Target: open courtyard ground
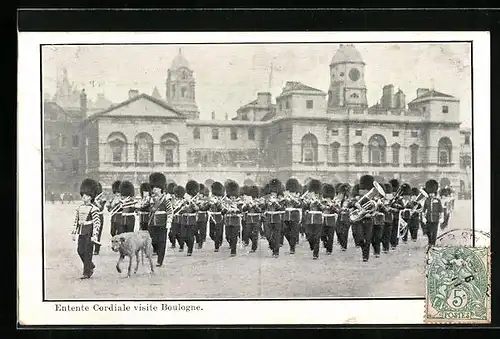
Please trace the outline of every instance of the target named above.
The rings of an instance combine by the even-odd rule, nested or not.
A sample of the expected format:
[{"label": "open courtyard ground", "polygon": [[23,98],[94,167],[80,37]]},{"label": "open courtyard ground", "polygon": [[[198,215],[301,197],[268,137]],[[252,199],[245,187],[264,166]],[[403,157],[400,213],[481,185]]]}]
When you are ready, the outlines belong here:
[{"label": "open courtyard ground", "polygon": [[[420,230],[417,243],[400,244],[396,251],[374,258],[372,249],[369,262],[361,262],[361,249],[355,248],[350,232],[347,252],[341,252],[337,244],[331,256],[326,256],[325,249],[321,248],[319,260],[314,260],[305,239],[300,242],[294,255],[290,255],[286,239],[278,259],[272,258],[266,239],[261,239],[256,253],[248,253],[250,248],[238,246],[238,256],[229,257],[229,245],[225,242],[220,252],[214,253],[213,242],[208,238],[202,250],[194,249],[193,256],[187,257],[186,253],[168,247],[163,267],[155,268],[155,275],[150,274],[149,266],[141,264],[138,273],[130,278],[126,278],[127,259],[122,265],[123,273],[119,274],[114,267],[119,256],[110,249],[110,230],[109,215],[105,214],[105,223],[101,241],[103,245],[99,256],[94,256],[95,272],[91,279],[81,281],[82,264],[76,252],[76,242],[72,242],[70,234],[77,204],[49,204],[45,204],[45,297],[49,300],[112,300],[135,299],[140,300],[157,299],[272,298],[325,298],[354,297],[358,298],[377,297],[423,297],[425,288],[425,254],[427,239]],[[471,228],[471,200],[456,200],[454,213],[447,229],[458,228]]]}]

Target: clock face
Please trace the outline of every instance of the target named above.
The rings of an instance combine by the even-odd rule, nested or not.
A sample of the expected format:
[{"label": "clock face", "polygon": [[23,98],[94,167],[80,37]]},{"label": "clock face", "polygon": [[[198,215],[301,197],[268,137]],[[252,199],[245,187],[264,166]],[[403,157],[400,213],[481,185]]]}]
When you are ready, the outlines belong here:
[{"label": "clock face", "polygon": [[358,69],[354,68],[350,70],[349,74],[349,78],[353,81],[357,81],[359,79],[360,75],[360,73]]}]

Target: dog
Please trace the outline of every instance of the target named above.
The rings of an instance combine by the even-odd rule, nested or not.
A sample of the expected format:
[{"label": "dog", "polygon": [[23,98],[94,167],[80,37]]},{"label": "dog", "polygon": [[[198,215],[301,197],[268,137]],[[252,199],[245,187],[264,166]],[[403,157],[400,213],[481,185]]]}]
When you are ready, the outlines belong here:
[{"label": "dog", "polygon": [[154,272],[154,268],[152,258],[153,247],[152,246],[152,240],[148,231],[140,231],[138,232],[128,232],[115,235],[111,240],[111,247],[114,252],[119,252],[120,256],[116,265],[118,273],[122,272],[120,265],[123,260],[127,257],[129,257],[129,264],[127,277],[131,277],[131,270],[133,257],[135,256],[136,260],[136,266],[134,272],[135,275],[138,271],[139,261],[139,252],[141,252],[143,264],[144,264],[144,255],[148,258],[152,275]]}]

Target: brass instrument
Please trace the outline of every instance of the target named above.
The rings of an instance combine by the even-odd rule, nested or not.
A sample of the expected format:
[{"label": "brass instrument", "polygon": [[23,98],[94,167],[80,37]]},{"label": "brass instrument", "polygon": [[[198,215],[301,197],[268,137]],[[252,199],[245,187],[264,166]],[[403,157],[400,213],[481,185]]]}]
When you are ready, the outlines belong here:
[{"label": "brass instrument", "polygon": [[181,209],[187,205],[191,204],[194,200],[199,194],[198,192],[195,196],[190,199],[189,200],[185,199],[179,204],[179,206],[175,208],[173,214],[178,214]]},{"label": "brass instrument", "polygon": [[400,186],[392,198],[388,203],[387,205],[390,207],[392,207],[392,206],[397,199],[402,195],[403,191],[401,186]]},{"label": "brass instrument", "polygon": [[[421,188],[419,191],[419,195],[416,197],[415,202],[416,204],[412,210],[412,212],[420,212],[423,208],[424,203],[428,196],[427,192]],[[420,204],[420,208],[419,210],[419,206]]]},{"label": "brass instrument", "polygon": [[367,193],[363,197],[362,196],[358,202],[361,207],[361,209],[354,207],[349,210],[350,218],[351,222],[356,222],[362,220],[366,214],[371,213],[375,211],[377,207],[377,203],[376,199],[380,198],[385,196],[385,192],[381,186],[374,180],[373,185],[374,187]]}]

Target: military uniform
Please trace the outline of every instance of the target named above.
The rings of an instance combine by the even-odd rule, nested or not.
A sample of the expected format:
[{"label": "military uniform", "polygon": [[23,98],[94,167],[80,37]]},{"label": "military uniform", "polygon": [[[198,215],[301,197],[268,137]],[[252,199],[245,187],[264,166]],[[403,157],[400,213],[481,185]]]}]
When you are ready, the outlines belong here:
[{"label": "military uniform", "polygon": [[[162,266],[166,250],[167,232],[169,227],[171,229],[173,211],[171,203],[164,191],[166,183],[166,177],[161,173],[156,172],[149,175],[149,183],[153,192],[152,203],[150,209],[149,231],[152,239],[153,246],[155,246],[157,251],[157,266]],[[155,188],[160,188],[160,194],[155,194]]]},{"label": "military uniform", "polygon": [[193,180],[189,180],[186,185],[186,192],[188,195],[186,198],[189,202],[188,201],[180,211],[181,217],[181,240],[187,247],[187,255],[190,256],[192,255],[195,239],[195,229],[197,221],[198,207],[195,200],[199,192],[199,184]]},{"label": "military uniform", "polygon": [[385,222],[385,207],[383,204],[383,200],[379,198],[375,212],[373,214],[373,225],[372,238],[371,242],[374,252],[374,256],[378,258],[380,255],[383,230]]},{"label": "military uniform", "polygon": [[304,209],[306,210],[304,218],[306,237],[309,243],[310,250],[313,251],[313,259],[319,259],[319,249],[323,226],[323,216],[322,211],[325,207],[321,204],[320,195],[322,188],[321,181],[312,178],[308,185],[308,194],[304,201]]},{"label": "military uniform", "polygon": [[284,208],[281,203],[282,193],[283,195],[283,189],[281,181],[277,179],[272,179],[269,183],[269,196],[266,202],[266,208],[265,217],[268,229],[268,241],[273,257],[279,257],[279,249],[281,245],[281,236],[283,225]]},{"label": "military uniform", "polygon": [[350,227],[349,210],[352,206],[352,199],[349,199],[350,187],[346,182],[342,184],[338,185],[338,189],[335,190],[339,193],[337,199],[339,202],[339,216],[337,219],[337,224],[336,228],[337,238],[343,252],[347,249],[349,229]]},{"label": "military uniform", "polygon": [[80,205],[76,210],[72,234],[78,236],[78,245],[77,252],[83,264],[83,274],[81,279],[89,279],[93,274],[95,267],[94,263],[92,262],[93,250],[93,242],[97,241],[100,225],[99,209],[92,203],[97,194],[98,186],[97,182],[91,179],[84,179],[80,187],[80,193],[82,197],[87,196],[91,198]]},{"label": "military uniform", "polygon": [[[102,241],[101,240],[102,233],[104,226],[104,210],[106,203],[106,202],[102,197],[102,186],[98,181],[97,184],[97,195],[94,201],[94,205],[98,208],[99,212],[98,211],[100,222],[100,226],[98,236],[98,242]],[[96,243],[94,245],[94,255],[99,255],[101,245]]]},{"label": "military uniform", "polygon": [[418,231],[420,227],[420,214],[418,211],[421,207],[416,199],[420,193],[418,188],[412,188],[411,199],[407,206],[411,210],[408,225],[410,236],[413,242],[416,242],[418,237]]},{"label": "military uniform", "polygon": [[391,234],[393,226],[395,209],[388,205],[393,196],[392,186],[389,182],[384,185],[384,189],[386,194],[386,199],[382,207],[384,215],[384,224],[382,230],[382,235],[381,240],[383,253],[388,253],[390,248],[390,244]]},{"label": "military uniform", "polygon": [[181,237],[182,233],[182,225],[181,227],[182,222],[181,207],[185,202],[185,194],[186,194],[184,186],[176,186],[174,190],[174,196],[172,200],[174,214],[173,215],[172,224],[170,234],[169,236],[171,243],[173,239],[173,247],[175,247],[176,241],[179,245],[179,252],[183,252],[184,248],[184,242]]},{"label": "military uniform", "polygon": [[227,197],[225,201],[226,206],[224,206],[223,211],[225,228],[227,240],[229,242],[230,250],[230,255],[235,256],[237,251],[237,247],[238,237],[240,232],[241,226],[241,201],[239,197],[239,185],[233,181],[229,181],[226,185],[225,189],[227,194]]},{"label": "military uniform", "polygon": [[300,195],[302,191],[300,183],[296,179],[292,178],[286,182],[285,187],[287,196],[283,200],[285,211],[283,215],[283,233],[282,238],[285,237],[290,247],[290,254],[294,254],[296,245],[298,244],[299,238],[299,229],[302,217],[302,204],[300,200]]},{"label": "military uniform", "polygon": [[210,202],[209,213],[209,233],[210,237],[214,242],[214,251],[218,252],[223,240],[224,224],[224,220],[222,212],[222,200],[224,196],[225,188],[221,183],[217,181],[211,184],[212,197]]},{"label": "military uniform", "polygon": [[[359,240],[359,245],[362,251],[362,258],[364,262],[369,261],[370,249],[373,239],[374,213],[367,213],[362,219],[354,224],[358,228]],[[360,195],[363,196],[374,187],[373,184],[374,180],[373,176],[369,175],[362,175],[359,181],[359,185]],[[359,204],[362,205],[364,201],[358,201]]]},{"label": "military uniform", "polygon": [[425,190],[429,196],[424,203],[423,210],[423,215],[425,220],[428,240],[428,246],[434,246],[436,241],[437,236],[438,224],[442,221],[443,217],[443,208],[441,200],[436,196],[438,188],[438,184],[435,180],[431,179],[425,183]]},{"label": "military uniform", "polygon": [[113,199],[108,202],[107,209],[111,213],[110,228],[110,233],[112,237],[117,234],[118,229],[122,223],[121,219],[120,196],[119,187],[122,182],[118,180],[112,183],[112,191],[114,195]]},{"label": "military uniform", "polygon": [[150,209],[152,201],[151,194],[151,188],[148,182],[143,182],[140,186],[141,201],[138,202],[137,206],[137,211],[139,218],[139,230],[148,230],[149,219]]},{"label": "military uniform", "polygon": [[[361,239],[359,222],[353,222],[349,219],[351,230],[352,236],[354,241],[355,247],[359,248],[361,246],[360,243]],[[355,184],[353,187],[351,194],[352,194],[351,200],[349,202],[349,207],[350,209],[354,207],[356,203],[361,197],[359,193],[359,184]]]},{"label": "military uniform", "polygon": [[134,232],[135,223],[135,219],[136,201],[134,200],[135,194],[134,186],[131,182],[127,181],[122,181],[119,188],[122,199],[120,200],[121,210],[121,223],[118,229],[117,234],[128,232]]},{"label": "military uniform", "polygon": [[246,215],[246,220],[242,234],[243,242],[247,241],[247,236],[251,243],[251,248],[250,252],[252,253],[256,251],[258,246],[259,239],[259,235],[262,223],[262,212],[265,207],[262,201],[258,201],[259,196],[260,192],[259,187],[255,186],[251,186],[248,191],[248,193],[252,200],[252,202],[245,204],[242,210]]},{"label": "military uniform", "polygon": [[[401,185],[402,195],[400,202],[403,208],[400,211],[399,218],[401,219],[399,222],[399,230],[401,239],[403,243],[407,243],[409,231],[411,212],[412,203],[411,198],[411,188],[409,184],[405,183]],[[406,226],[403,225],[406,223]]]},{"label": "military uniform", "polygon": [[[209,190],[205,187],[200,188],[201,197],[199,200],[200,202],[198,207],[199,209],[197,215],[195,231],[195,238],[198,249],[202,249],[204,243],[206,239],[207,231],[207,226],[209,218],[208,213],[210,207],[209,196]],[[200,187],[202,186],[200,183]]]},{"label": "military uniform", "polygon": [[404,204],[400,195],[400,187],[398,179],[390,179],[390,183],[392,187],[394,197],[391,202],[390,207],[393,213],[393,222],[391,231],[390,242],[391,251],[395,251],[399,243],[399,218],[400,210],[404,209]]},{"label": "military uniform", "polygon": [[334,199],[335,197],[335,189],[333,185],[329,184],[325,184],[322,189],[322,195],[324,199],[322,202],[323,206],[323,217],[324,221],[322,233],[323,239],[323,243],[326,250],[326,254],[328,255],[332,254],[334,238],[337,222],[339,212],[339,208]]}]

